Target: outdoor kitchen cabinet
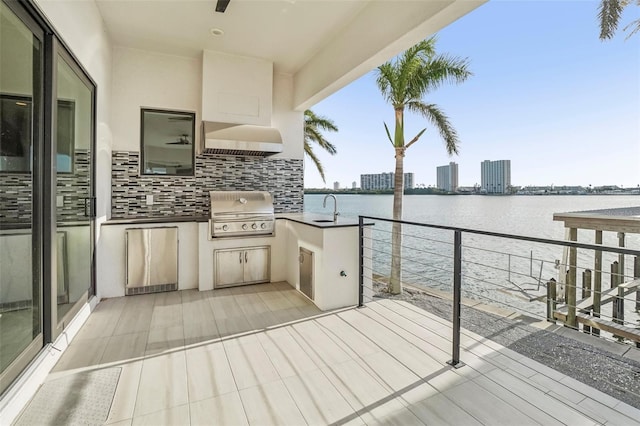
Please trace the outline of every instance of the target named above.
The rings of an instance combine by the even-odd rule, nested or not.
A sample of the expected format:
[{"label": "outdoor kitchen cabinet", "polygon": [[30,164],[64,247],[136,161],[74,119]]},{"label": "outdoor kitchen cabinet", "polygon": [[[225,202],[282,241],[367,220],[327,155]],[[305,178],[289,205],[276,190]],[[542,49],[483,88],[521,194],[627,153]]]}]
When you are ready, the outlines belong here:
[{"label": "outdoor kitchen cabinet", "polygon": [[130,228],[125,230],[126,260],[126,275],[125,294],[129,295],[149,293],[161,291],[172,291],[178,289],[178,227],[153,227],[151,228]]},{"label": "outdoor kitchen cabinet", "polygon": [[259,247],[238,248],[230,249],[219,249],[214,251],[215,278],[214,287],[219,288],[240,285],[260,283],[270,281],[270,246],[261,246]]}]

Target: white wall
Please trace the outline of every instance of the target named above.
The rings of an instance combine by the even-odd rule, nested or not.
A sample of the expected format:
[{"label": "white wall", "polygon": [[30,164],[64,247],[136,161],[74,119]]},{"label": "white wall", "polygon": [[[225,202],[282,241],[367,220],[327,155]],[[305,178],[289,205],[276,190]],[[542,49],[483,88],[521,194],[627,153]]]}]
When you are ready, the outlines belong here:
[{"label": "white wall", "polygon": [[302,159],[304,154],[303,136],[304,128],[304,115],[303,111],[297,111],[293,109],[293,96],[294,80],[292,76],[287,74],[274,74],[273,85],[273,104],[271,125],[280,130],[283,141],[283,152],[277,155],[277,157],[297,159]]},{"label": "white wall", "polygon": [[115,47],[113,51],[113,81],[111,114],[113,134],[113,149],[124,151],[140,151],[140,109],[144,107],[192,112],[196,112],[196,143],[200,136],[198,125],[200,119],[201,99],[201,59],[182,57],[123,47]]}]

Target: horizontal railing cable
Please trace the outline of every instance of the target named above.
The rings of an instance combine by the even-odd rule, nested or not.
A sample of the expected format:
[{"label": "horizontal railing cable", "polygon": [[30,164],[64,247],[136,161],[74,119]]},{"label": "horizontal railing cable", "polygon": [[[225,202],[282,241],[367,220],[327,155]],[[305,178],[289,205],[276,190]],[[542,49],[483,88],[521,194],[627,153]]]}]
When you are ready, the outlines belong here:
[{"label": "horizontal railing cable", "polygon": [[395,220],[369,216],[359,216],[365,219],[381,221],[392,223],[404,224],[436,229],[455,231],[459,231],[463,233],[497,237],[508,239],[532,242],[578,248],[588,249],[598,251],[605,251],[620,254],[638,255],[638,251],[632,249],[621,247],[615,247],[600,245],[581,243],[573,241],[546,239],[547,238],[532,237],[513,234],[507,234],[489,231],[485,231],[441,225],[430,224],[408,221]]}]

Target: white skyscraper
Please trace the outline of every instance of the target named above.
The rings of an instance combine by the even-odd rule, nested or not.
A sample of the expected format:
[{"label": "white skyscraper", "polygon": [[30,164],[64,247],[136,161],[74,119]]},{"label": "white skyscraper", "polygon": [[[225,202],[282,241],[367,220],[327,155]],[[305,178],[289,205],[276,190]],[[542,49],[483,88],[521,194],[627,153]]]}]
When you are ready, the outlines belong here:
[{"label": "white skyscraper", "polygon": [[449,165],[441,166],[437,167],[437,188],[449,192],[455,192],[458,187],[458,165],[454,162],[450,162]]},{"label": "white skyscraper", "polygon": [[510,160],[502,160],[494,161],[486,160],[481,163],[481,187],[482,191],[491,194],[501,194],[508,193],[511,183],[511,165]]},{"label": "white skyscraper", "polygon": [[[389,173],[371,174],[361,174],[361,190],[389,190],[394,188],[394,181],[395,175],[394,171]],[[414,173],[404,173],[404,189],[410,189],[414,188]]]}]

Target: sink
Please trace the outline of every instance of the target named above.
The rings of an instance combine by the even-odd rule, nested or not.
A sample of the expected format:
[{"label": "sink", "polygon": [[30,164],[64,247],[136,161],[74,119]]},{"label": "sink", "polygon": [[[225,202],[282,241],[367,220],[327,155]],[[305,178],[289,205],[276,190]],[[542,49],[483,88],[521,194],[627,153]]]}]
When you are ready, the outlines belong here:
[{"label": "sink", "polygon": [[332,223],[335,221],[328,219],[319,219],[317,220],[313,220],[313,222],[322,223]]}]

